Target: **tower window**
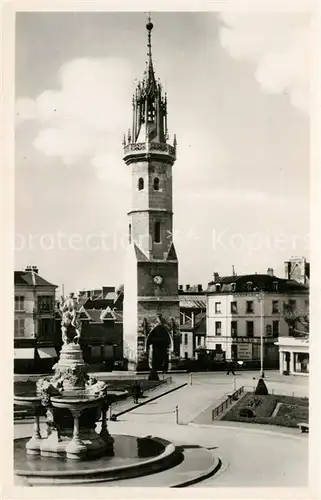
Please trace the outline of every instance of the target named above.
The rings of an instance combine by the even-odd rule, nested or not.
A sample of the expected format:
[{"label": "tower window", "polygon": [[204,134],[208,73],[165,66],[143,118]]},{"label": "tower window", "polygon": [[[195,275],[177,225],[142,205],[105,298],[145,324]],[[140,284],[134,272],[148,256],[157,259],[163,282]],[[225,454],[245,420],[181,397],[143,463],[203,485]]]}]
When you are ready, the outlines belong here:
[{"label": "tower window", "polygon": [[159,185],[160,181],[158,177],[157,176],[154,180],[153,186],[155,191],[159,191]]},{"label": "tower window", "polygon": [[139,178],[138,183],[138,190],[143,190],[144,188],[144,180],[143,178]]},{"label": "tower window", "polygon": [[129,243],[131,243],[132,237],[132,227],[130,223],[129,225]]},{"label": "tower window", "polygon": [[154,232],[154,242],[156,243],[160,243],[161,241],[161,225],[159,221],[157,221],[156,223],[155,221]]}]

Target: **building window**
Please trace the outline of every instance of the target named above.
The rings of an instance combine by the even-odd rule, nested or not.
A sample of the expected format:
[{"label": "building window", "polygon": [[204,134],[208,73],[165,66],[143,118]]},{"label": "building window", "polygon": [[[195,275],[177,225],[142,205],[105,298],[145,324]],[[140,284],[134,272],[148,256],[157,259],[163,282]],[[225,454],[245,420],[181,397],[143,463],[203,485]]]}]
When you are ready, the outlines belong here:
[{"label": "building window", "polygon": [[231,321],[231,335],[236,337],[237,335],[237,321]]},{"label": "building window", "polygon": [[203,337],[199,336],[197,338],[197,346],[201,346],[202,342],[202,338]]},{"label": "building window", "polygon": [[132,239],[132,227],[130,223],[129,225],[129,243],[131,243]]},{"label": "building window", "polygon": [[154,227],[154,242],[156,243],[160,243],[161,241],[161,225],[159,221],[156,221]]},{"label": "building window", "polygon": [[38,303],[39,311],[44,312],[48,312],[52,310],[53,305],[52,300],[52,296],[39,296],[38,299]]},{"label": "building window", "polygon": [[252,338],[253,338],[254,334],[254,322],[252,321],[247,321],[246,324],[246,331],[247,337]]},{"label": "building window", "polygon": [[272,325],[272,329],[273,337],[278,337],[279,335],[279,321],[273,321]]},{"label": "building window", "polygon": [[218,352],[222,352],[222,344],[216,344],[216,351]]},{"label": "building window", "polygon": [[51,319],[41,319],[39,322],[39,331],[40,329],[39,335],[44,338],[46,339],[50,338],[53,332],[53,320]]},{"label": "building window", "polygon": [[278,281],[273,281],[273,285],[272,283],[273,287],[273,289],[274,291],[278,291]]},{"label": "building window", "polygon": [[159,187],[160,181],[158,177],[157,176],[154,180],[153,185],[153,187],[155,191],[159,191]]},{"label": "building window", "polygon": [[215,284],[215,290],[216,292],[220,292],[221,290],[221,284]]},{"label": "building window", "polygon": [[184,358],[187,359],[188,359],[188,353],[186,352],[184,352]]},{"label": "building window", "polygon": [[139,178],[138,183],[138,190],[143,190],[144,188],[144,180],[143,178]]},{"label": "building window", "polygon": [[272,303],[272,313],[275,314],[279,313],[279,301],[277,300],[273,300]]},{"label": "building window", "polygon": [[246,313],[254,313],[254,302],[252,301],[247,301],[246,304]]},{"label": "building window", "polygon": [[15,311],[24,311],[24,296],[15,296]]},{"label": "building window", "polygon": [[216,321],[215,324],[215,335],[217,336],[221,336],[221,321]]},{"label": "building window", "polygon": [[296,309],[296,300],[292,299],[289,299],[289,303],[288,304],[290,311],[294,312]]},{"label": "building window", "polygon": [[236,283],[231,283],[231,291],[234,292],[235,292],[236,288]]},{"label": "building window", "polygon": [[188,344],[188,335],[186,332],[184,335],[184,345],[187,346]]},{"label": "building window", "polygon": [[253,282],[247,282],[246,287],[247,285],[247,291],[251,291],[249,292],[253,291]]},{"label": "building window", "polygon": [[237,314],[237,303],[236,301],[232,301],[231,304],[231,313],[233,314]]},{"label": "building window", "polygon": [[215,302],[215,313],[217,314],[221,313],[221,302]]},{"label": "building window", "polygon": [[14,320],[14,331],[15,337],[23,337],[25,334],[25,320],[21,318],[19,318]]}]

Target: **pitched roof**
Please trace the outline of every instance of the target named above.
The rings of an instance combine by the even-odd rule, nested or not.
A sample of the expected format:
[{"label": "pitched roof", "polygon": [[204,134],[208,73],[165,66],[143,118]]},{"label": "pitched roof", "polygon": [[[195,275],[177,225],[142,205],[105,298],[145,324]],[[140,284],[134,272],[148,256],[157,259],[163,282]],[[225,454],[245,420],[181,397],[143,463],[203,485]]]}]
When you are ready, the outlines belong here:
[{"label": "pitched roof", "polygon": [[180,330],[183,331],[192,331],[195,333],[206,333],[206,312],[201,312],[195,316],[194,321],[194,326],[192,326],[192,320],[188,319],[184,324],[180,325]]},{"label": "pitched roof", "polygon": [[14,285],[20,285],[41,286],[49,286],[57,288],[57,285],[55,285],[47,281],[36,273],[32,271],[14,271]]},{"label": "pitched roof", "polygon": [[86,313],[88,314],[90,318],[90,322],[95,323],[102,323],[101,316],[103,311],[100,309],[86,309]]},{"label": "pitched roof", "polygon": [[189,294],[187,295],[179,295],[179,302],[180,308],[206,309],[206,296],[204,295],[193,294]]},{"label": "pitched roof", "polygon": [[[253,286],[252,291],[260,290],[267,291],[288,292],[292,291],[301,292],[308,292],[308,287],[299,283],[294,280],[290,280],[279,278],[275,276],[267,274],[247,274],[249,275],[225,276],[220,276],[214,281],[212,281],[208,284],[207,293],[214,293],[231,292],[232,290],[232,283],[235,283],[235,292],[249,292],[247,284],[251,282]],[[215,286],[219,284],[221,285],[220,290],[217,292]],[[278,282],[278,289],[274,290],[274,283]]]},{"label": "pitched roof", "polygon": [[166,261],[167,260],[177,260],[177,256],[175,248],[173,243],[172,242],[170,249],[168,253]]},{"label": "pitched roof", "polygon": [[134,248],[136,255],[137,260],[140,261],[148,261],[148,259],[147,257],[139,247],[134,243]]}]

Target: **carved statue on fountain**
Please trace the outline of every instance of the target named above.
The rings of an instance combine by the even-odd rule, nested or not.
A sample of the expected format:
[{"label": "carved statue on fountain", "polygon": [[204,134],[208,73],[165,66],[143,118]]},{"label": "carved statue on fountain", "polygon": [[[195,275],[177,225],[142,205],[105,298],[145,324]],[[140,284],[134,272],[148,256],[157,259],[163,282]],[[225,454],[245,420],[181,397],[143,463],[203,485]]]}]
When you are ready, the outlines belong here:
[{"label": "carved statue on fountain", "polygon": [[[70,293],[68,298],[61,297],[60,310],[62,314],[61,328],[62,332],[62,338],[64,345],[68,344],[72,342],[78,345],[81,334],[81,323],[79,320],[79,313],[77,300],[74,298],[74,294]],[[68,334],[70,331],[72,334],[70,337]],[[74,332],[77,335],[73,335]]]}]

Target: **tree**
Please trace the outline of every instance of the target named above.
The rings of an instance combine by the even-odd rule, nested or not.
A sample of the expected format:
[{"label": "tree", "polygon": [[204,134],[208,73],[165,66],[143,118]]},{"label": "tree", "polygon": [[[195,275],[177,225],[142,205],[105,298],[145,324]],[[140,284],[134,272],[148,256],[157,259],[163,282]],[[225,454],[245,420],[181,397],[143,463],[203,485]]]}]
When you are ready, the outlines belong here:
[{"label": "tree", "polygon": [[298,337],[309,337],[309,311],[300,311],[296,309],[293,309],[292,305],[288,303],[284,303],[284,318],[289,327],[289,332],[291,336]]}]

